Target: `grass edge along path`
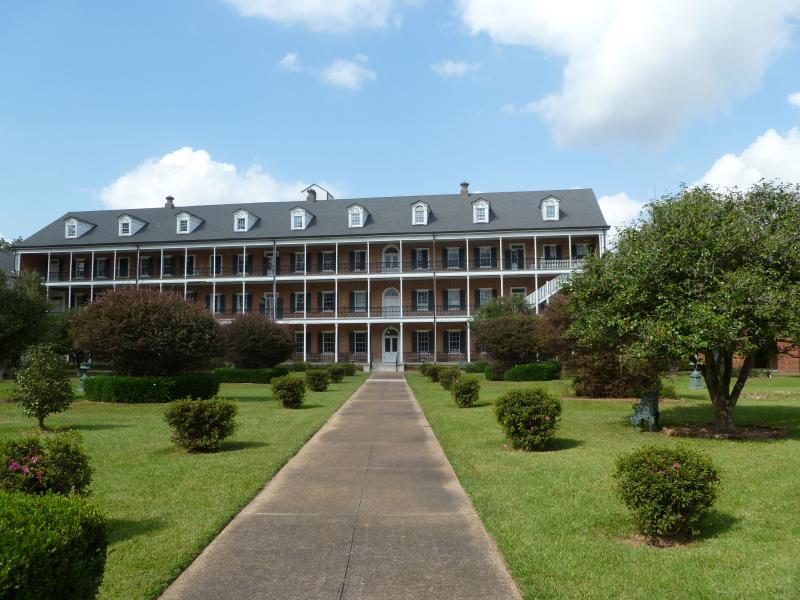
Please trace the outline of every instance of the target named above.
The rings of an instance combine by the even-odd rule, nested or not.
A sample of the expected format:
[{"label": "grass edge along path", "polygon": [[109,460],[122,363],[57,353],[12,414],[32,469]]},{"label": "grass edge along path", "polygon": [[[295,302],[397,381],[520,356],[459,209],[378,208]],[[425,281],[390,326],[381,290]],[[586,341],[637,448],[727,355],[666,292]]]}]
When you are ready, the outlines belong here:
[{"label": "grass edge along path", "polygon": [[[82,433],[86,450],[95,469],[89,501],[108,513],[111,519],[109,552],[104,581],[98,596],[102,599],[155,598],[187,567],[233,518],[305,444],[368,377],[364,372],[332,385],[327,392],[308,392],[304,408],[284,409],[272,399],[270,386],[255,384],[223,384],[218,397],[236,401],[240,427],[218,453],[189,454],[170,443],[170,431],[163,419],[164,404],[125,405],[78,401],[66,412],[48,417],[49,427],[74,428]],[[0,437],[13,436],[34,428],[34,421],[25,417],[14,403],[0,401]]]},{"label": "grass edge along path", "polygon": [[[800,463],[800,377],[755,382],[736,410],[738,423],[790,427],[790,438],[777,441],[677,440],[657,434],[635,433],[630,429],[631,400],[564,400],[563,418],[551,451],[531,453],[509,450],[494,415],[493,400],[509,388],[541,384],[555,392],[565,391],[565,382],[518,383],[484,381],[478,408],[459,409],[444,389],[411,371],[406,377],[447,457],[526,598],[644,598],[661,597],[732,598],[753,597],[789,598],[800,596],[800,565],[795,546],[800,536],[800,516],[795,509],[800,472],[792,466]],[[658,549],[639,544],[629,515],[614,495],[611,476],[616,455],[648,443],[671,445],[682,443],[709,453],[722,470],[721,494],[700,538],[687,546]],[[702,394],[691,394],[679,380],[678,391],[683,401],[661,403],[662,423],[710,422],[713,406]]]}]

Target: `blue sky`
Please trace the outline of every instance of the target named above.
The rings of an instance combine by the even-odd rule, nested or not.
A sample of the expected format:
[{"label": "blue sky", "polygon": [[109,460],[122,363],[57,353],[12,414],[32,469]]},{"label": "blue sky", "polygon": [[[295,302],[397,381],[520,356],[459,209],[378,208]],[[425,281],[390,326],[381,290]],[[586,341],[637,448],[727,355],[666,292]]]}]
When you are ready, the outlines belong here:
[{"label": "blue sky", "polygon": [[654,194],[677,190],[681,182],[743,187],[762,177],[800,181],[800,94],[800,51],[797,32],[800,0],[609,1],[562,0],[558,3],[517,0],[188,0],[121,2],[45,1],[0,3],[0,205],[0,236],[26,236],[68,211],[160,205],[169,193],[181,204],[299,199],[303,186],[318,182],[344,197],[456,192],[463,178],[477,191],[593,187],[613,224],[629,218]]}]

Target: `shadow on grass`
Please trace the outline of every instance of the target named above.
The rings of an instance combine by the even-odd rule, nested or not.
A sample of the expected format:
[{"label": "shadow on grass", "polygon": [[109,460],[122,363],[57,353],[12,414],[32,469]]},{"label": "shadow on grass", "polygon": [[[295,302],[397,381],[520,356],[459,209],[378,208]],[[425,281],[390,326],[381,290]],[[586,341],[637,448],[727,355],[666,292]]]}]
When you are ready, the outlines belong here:
[{"label": "shadow on grass", "polygon": [[324,407],[324,405],[322,404],[315,404],[305,403],[297,407],[296,407],[291,410],[299,410],[312,409]]},{"label": "shadow on grass", "polygon": [[221,443],[220,452],[238,451],[253,448],[264,447],[268,445],[264,442],[250,441],[230,441]]},{"label": "shadow on grass", "polygon": [[733,528],[741,519],[737,518],[730,514],[715,510],[711,510],[706,517],[701,530],[700,534],[696,536],[695,540],[704,540],[713,538]]},{"label": "shadow on grass", "polygon": [[93,431],[108,430],[122,428],[128,428],[132,426],[127,424],[103,423],[92,423],[88,424],[82,424],[65,426],[57,428],[60,431],[74,430],[85,431]]},{"label": "shadow on grass", "polygon": [[585,442],[581,440],[570,438],[553,438],[544,450],[545,452],[567,450],[584,445]]},{"label": "shadow on grass", "polygon": [[124,541],[161,529],[165,527],[164,521],[159,518],[154,518],[138,520],[114,518],[111,518],[109,524],[109,545]]},{"label": "shadow on grass", "polygon": [[[744,404],[736,407],[733,414],[734,422],[738,425],[767,426],[789,428],[788,439],[800,439],[800,405],[760,405]],[[707,406],[703,405],[687,406],[673,406],[661,411],[660,426],[677,426],[687,424],[697,424],[712,423],[714,419],[713,407],[709,401]],[[773,439],[765,439],[763,440],[750,440],[768,442],[777,441]]]}]

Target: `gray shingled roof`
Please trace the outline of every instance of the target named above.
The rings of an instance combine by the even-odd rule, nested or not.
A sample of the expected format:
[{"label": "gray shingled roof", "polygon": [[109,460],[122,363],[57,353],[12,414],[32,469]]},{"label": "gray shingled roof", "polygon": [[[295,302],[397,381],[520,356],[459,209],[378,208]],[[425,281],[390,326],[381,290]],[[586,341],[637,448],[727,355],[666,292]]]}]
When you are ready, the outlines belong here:
[{"label": "gray shingled roof", "polygon": [[[324,236],[369,236],[387,234],[441,233],[507,230],[602,228],[608,227],[592,189],[571,189],[518,192],[470,193],[467,199],[458,194],[319,200],[315,202],[273,202],[185,206],[177,205],[173,208],[85,211],[67,213],[22,242],[20,248],[63,246],[110,245],[175,242],[219,241],[237,239],[285,239]],[[132,237],[119,237],[117,219],[123,212],[148,223]],[[74,217],[97,225],[79,239],[64,238],[64,220]],[[194,232],[180,235],[176,233],[176,215],[187,210],[205,221]],[[300,205],[315,215],[305,230],[293,232],[290,228],[290,210]],[[248,232],[234,232],[232,212],[243,208],[260,218]],[[484,197],[491,205],[490,222],[486,224],[473,224],[471,202]],[[560,199],[560,219],[556,221],[543,221],[539,203],[550,195]],[[362,205],[369,214],[364,228],[348,228],[346,208],[353,204]],[[411,205],[420,201],[427,202],[431,210],[427,227],[411,225]]]}]

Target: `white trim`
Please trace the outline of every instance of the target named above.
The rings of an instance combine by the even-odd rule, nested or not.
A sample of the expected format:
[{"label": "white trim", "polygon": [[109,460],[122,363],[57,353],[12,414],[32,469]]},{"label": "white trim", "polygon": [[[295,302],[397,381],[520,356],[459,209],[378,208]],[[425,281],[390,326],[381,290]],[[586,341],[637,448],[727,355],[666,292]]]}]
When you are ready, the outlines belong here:
[{"label": "white trim", "polygon": [[[482,224],[489,223],[490,218],[489,215],[490,210],[490,206],[489,202],[483,199],[479,199],[474,202],[472,206],[473,210],[473,224]],[[479,217],[478,212],[481,208],[484,212],[483,217]]]},{"label": "white trim", "polygon": [[[411,224],[414,226],[424,226],[428,224],[430,211],[430,207],[427,203],[420,201],[421,202],[414,203],[411,207],[412,211],[411,216]],[[422,214],[423,218],[421,222],[417,222],[418,208],[423,208]]]}]

